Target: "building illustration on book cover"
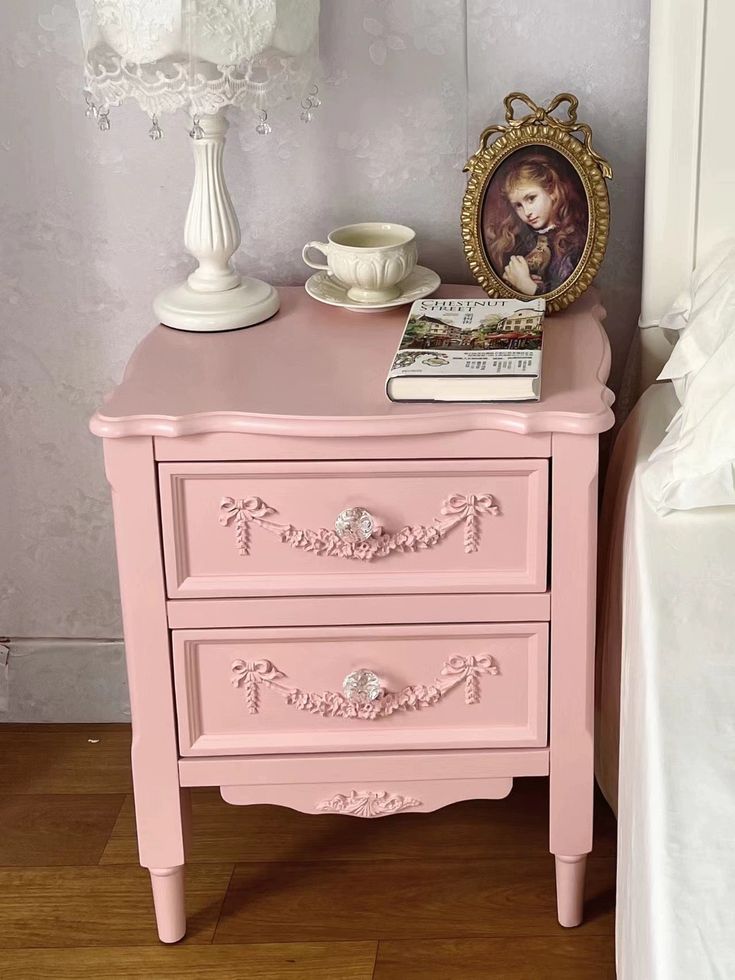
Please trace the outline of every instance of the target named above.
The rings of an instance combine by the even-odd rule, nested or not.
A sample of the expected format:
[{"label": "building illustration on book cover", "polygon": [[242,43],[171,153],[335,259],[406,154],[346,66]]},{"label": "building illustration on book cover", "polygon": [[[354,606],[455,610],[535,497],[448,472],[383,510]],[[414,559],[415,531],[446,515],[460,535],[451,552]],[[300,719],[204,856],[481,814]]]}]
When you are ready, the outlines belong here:
[{"label": "building illustration on book cover", "polygon": [[400,349],[439,350],[443,349],[466,350],[540,350],[542,338],[543,310],[522,308],[505,315],[493,312],[483,312],[478,320],[474,311],[468,311],[456,316],[447,315],[443,317],[421,310],[411,313],[401,341]]}]

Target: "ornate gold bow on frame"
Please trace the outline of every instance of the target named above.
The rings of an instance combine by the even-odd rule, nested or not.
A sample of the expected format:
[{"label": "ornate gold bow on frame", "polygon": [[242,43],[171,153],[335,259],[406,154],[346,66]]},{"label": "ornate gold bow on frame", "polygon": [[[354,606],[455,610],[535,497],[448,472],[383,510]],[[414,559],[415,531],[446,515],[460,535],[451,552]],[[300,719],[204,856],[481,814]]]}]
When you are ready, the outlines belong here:
[{"label": "ornate gold bow on frame", "polygon": [[[538,106],[526,93],[514,92],[507,95],[504,100],[506,126],[494,125],[484,128],[480,138],[480,147],[486,150],[488,140],[493,134],[502,133],[528,125],[550,125],[570,134],[581,132],[584,136],[584,146],[600,168],[603,178],[612,179],[612,169],[609,163],[592,148],[592,130],[588,124],[577,122],[577,111],[579,100],[571,93],[559,93],[545,106]],[[531,111],[520,117],[514,116],[513,102],[521,102]],[[553,117],[552,113],[564,103],[568,104],[566,120]]]}]

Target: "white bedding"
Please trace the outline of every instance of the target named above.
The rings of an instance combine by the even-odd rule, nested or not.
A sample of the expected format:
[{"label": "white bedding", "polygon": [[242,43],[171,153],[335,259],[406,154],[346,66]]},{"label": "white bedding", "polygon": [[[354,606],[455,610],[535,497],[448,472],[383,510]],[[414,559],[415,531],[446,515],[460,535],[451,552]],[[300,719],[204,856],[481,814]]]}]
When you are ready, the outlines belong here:
[{"label": "white bedding", "polygon": [[[642,493],[640,474],[679,405],[670,382],[648,388],[618,436],[608,474],[601,526],[601,596],[598,633],[597,776],[604,793],[618,813],[617,955],[619,980],[733,980],[735,976],[735,507],[719,507],[658,515]],[[620,710],[620,748],[618,781],[618,690]]]}]

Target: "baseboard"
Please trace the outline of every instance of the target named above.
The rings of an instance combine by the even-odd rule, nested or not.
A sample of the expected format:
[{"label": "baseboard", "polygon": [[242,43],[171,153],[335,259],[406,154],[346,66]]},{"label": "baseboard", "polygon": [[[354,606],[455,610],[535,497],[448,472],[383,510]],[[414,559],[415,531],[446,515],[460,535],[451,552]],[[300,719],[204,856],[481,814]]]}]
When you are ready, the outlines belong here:
[{"label": "baseboard", "polygon": [[0,722],[51,723],[76,723],[130,722],[130,712],[123,643],[115,640],[73,639],[12,639],[3,643],[10,650],[6,666],[0,666]]}]

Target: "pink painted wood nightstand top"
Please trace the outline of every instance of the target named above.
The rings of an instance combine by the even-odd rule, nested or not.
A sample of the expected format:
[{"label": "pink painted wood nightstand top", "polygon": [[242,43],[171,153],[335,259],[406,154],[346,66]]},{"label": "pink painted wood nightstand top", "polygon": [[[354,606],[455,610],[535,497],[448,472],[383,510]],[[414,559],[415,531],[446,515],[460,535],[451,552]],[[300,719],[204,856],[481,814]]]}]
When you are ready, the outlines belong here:
[{"label": "pink painted wood nightstand top", "polygon": [[[605,387],[610,365],[610,347],[601,322],[605,315],[596,291],[590,290],[566,311],[546,319],[541,401],[532,403],[457,404],[445,403],[392,403],[385,394],[385,378],[407,317],[408,305],[377,314],[354,314],[314,302],[300,286],[280,287],[281,309],[271,320],[244,330],[209,334],[187,333],[156,325],[133,353],[122,381],[89,423],[93,433],[106,438],[141,435],[178,436],[220,432],[240,432],[298,436],[392,436],[493,429],[520,433],[559,432],[594,434],[612,427],[612,393]],[[447,284],[434,295],[441,297],[484,297],[480,287]]]}]

